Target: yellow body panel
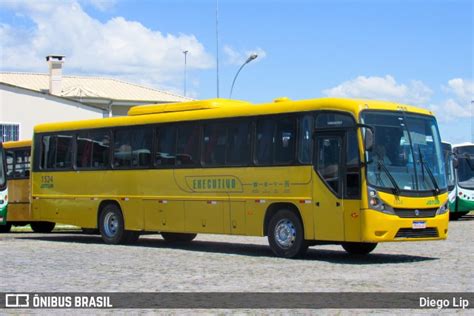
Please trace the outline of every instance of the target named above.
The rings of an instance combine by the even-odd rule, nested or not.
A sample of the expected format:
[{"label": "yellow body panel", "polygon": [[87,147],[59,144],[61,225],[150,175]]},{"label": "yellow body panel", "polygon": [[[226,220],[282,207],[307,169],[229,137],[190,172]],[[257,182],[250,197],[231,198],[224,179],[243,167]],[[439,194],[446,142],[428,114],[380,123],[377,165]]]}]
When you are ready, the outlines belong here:
[{"label": "yellow body panel", "polygon": [[[76,225],[87,228],[97,228],[99,205],[104,201],[114,201],[120,205],[124,217],[126,229],[144,231],[215,233],[256,236],[264,236],[265,216],[274,203],[285,203],[294,207],[300,214],[304,228],[305,239],[340,242],[346,241],[363,242],[393,241],[398,228],[411,227],[412,220],[368,210],[367,187],[363,169],[361,173],[361,199],[346,200],[335,197],[316,173],[312,165],[303,166],[219,168],[77,171],[32,172],[32,211],[34,219]],[[320,110],[336,110],[351,114],[358,123],[360,111],[367,109],[376,110],[401,110],[428,115],[433,115],[429,111],[414,107],[379,101],[327,99],[297,101],[283,100],[277,102],[257,105],[245,102],[219,99],[192,102],[176,105],[151,105],[132,108],[127,117],[122,117],[40,125],[35,127],[35,133],[66,131],[95,128],[236,117]],[[396,201],[401,201],[404,208],[430,208],[433,198],[423,198],[395,197],[389,194],[380,193],[381,198],[388,204],[396,208]],[[447,216],[441,215],[426,219],[428,227],[436,226],[439,231],[439,239],[446,238]],[[447,199],[447,194],[439,195],[437,202],[442,203]],[[359,132],[359,147],[362,148],[362,140]],[[361,158],[364,152],[360,149]]]}]

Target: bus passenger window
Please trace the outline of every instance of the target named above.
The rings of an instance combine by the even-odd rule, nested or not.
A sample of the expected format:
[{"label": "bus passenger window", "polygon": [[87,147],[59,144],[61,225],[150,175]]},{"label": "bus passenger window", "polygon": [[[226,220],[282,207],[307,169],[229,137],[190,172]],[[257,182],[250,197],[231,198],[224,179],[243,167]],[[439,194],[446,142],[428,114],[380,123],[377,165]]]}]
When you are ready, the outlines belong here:
[{"label": "bus passenger window", "polygon": [[277,164],[284,164],[293,163],[295,155],[296,135],[296,120],[293,118],[282,118],[277,123],[276,136],[275,153],[274,162]]},{"label": "bus passenger window", "polygon": [[19,150],[16,152],[15,159],[16,160],[15,167],[15,172],[14,177],[17,178],[23,178],[26,176],[26,172],[29,168],[27,152],[28,151],[23,150]]},{"label": "bus passenger window", "polygon": [[228,125],[227,133],[228,137],[227,142],[226,165],[244,165],[248,164],[250,155],[250,143],[249,122],[247,121],[232,123]]},{"label": "bus passenger window", "polygon": [[226,133],[226,126],[221,123],[209,123],[204,126],[203,133],[203,161],[205,165],[225,165]]},{"label": "bus passenger window", "polygon": [[311,164],[312,154],[313,141],[312,137],[314,128],[314,115],[303,115],[299,120],[299,138],[298,151],[299,161],[304,164]]},{"label": "bus passenger window", "polygon": [[166,126],[158,128],[157,133],[156,140],[157,138],[155,164],[160,167],[173,166],[175,165],[176,149],[176,127],[172,126]]},{"label": "bus passenger window", "polygon": [[77,147],[76,164],[77,168],[91,168],[92,148],[93,144],[91,140],[88,136],[88,132],[82,132],[77,135],[76,141]]},{"label": "bus passenger window", "polygon": [[150,166],[151,161],[152,129],[149,127],[140,127],[132,130],[131,135],[132,157],[131,163],[132,167],[146,167]]},{"label": "bus passenger window", "polygon": [[113,163],[115,168],[122,168],[131,166],[132,154],[132,148],[130,139],[130,135],[131,131],[127,129],[125,129],[115,131],[114,136],[114,158]]},{"label": "bus passenger window", "polygon": [[109,166],[110,154],[110,135],[109,131],[95,131],[89,133],[89,137],[91,141],[92,145],[92,168],[105,168]]},{"label": "bus passenger window", "polygon": [[70,135],[58,135],[53,137],[55,137],[57,142],[56,147],[56,158],[54,166],[55,169],[65,169],[72,168],[73,144],[73,137]]},{"label": "bus passenger window", "polygon": [[199,161],[198,157],[199,143],[199,125],[185,125],[178,127],[177,152],[176,155],[176,165],[196,165]]},{"label": "bus passenger window", "polygon": [[14,174],[14,168],[13,170],[14,164],[13,165],[14,159],[14,152],[12,151],[6,151],[5,155],[6,155],[7,173],[7,178],[13,178]]},{"label": "bus passenger window", "polygon": [[273,163],[273,150],[274,138],[275,122],[274,118],[265,118],[257,120],[257,124],[256,140],[255,159],[256,163],[260,165],[265,165]]},{"label": "bus passenger window", "polygon": [[77,168],[88,168],[99,169],[109,167],[109,159],[110,137],[109,131],[94,131],[90,132],[82,132],[77,135],[77,151],[76,164]]}]

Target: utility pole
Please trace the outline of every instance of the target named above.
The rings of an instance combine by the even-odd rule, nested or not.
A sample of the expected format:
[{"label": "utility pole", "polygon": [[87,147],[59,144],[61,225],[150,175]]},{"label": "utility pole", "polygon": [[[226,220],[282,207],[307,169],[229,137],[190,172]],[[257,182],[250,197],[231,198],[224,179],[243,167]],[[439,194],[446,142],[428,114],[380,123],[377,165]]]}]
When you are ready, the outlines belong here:
[{"label": "utility pole", "polygon": [[218,26],[218,0],[216,0],[216,14],[215,18],[216,22],[216,84],[217,98],[219,98],[219,45]]},{"label": "utility pole", "polygon": [[184,95],[186,98],[186,88],[187,72],[187,56],[188,50],[184,50],[186,51],[183,51],[184,57]]}]

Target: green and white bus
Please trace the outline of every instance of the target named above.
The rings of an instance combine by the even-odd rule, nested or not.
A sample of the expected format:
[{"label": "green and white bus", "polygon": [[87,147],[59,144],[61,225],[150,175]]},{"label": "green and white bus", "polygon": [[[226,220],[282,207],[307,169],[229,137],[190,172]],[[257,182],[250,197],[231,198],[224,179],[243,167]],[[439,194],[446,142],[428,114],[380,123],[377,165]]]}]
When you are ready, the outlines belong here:
[{"label": "green and white bus", "polygon": [[471,211],[474,211],[474,144],[470,143],[462,143],[464,144],[453,145],[452,148],[454,156],[452,165],[454,166],[454,174],[455,186],[450,195],[449,200],[450,218],[456,220],[467,214]]},{"label": "green and white bus", "polygon": [[8,198],[8,194],[6,174],[6,169],[5,156],[3,146],[1,142],[0,145],[0,231],[2,228],[6,223],[7,212]]}]

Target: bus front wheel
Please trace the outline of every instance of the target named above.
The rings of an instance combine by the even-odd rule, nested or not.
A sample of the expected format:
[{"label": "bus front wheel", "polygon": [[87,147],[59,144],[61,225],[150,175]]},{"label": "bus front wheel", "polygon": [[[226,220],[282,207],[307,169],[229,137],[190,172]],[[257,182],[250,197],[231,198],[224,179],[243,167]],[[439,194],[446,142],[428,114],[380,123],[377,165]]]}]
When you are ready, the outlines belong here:
[{"label": "bus front wheel", "polygon": [[353,242],[349,242],[347,243],[343,243],[342,246],[345,251],[350,254],[359,255],[364,255],[368,254],[373,251],[376,247],[378,243],[367,243]]},{"label": "bus front wheel", "polygon": [[449,215],[449,219],[452,220],[456,221],[460,219],[463,216],[468,214],[468,212],[450,212]]},{"label": "bus front wheel", "polygon": [[194,240],[197,235],[198,234],[188,233],[178,233],[162,232],[161,234],[163,238],[166,242],[190,242],[193,240]]},{"label": "bus front wheel", "polygon": [[129,231],[125,230],[125,227],[122,213],[119,207],[115,204],[107,204],[103,209],[100,214],[99,223],[100,233],[105,243],[110,244],[128,244],[136,242],[139,238],[140,235],[139,232],[133,231]]},{"label": "bus front wheel", "polygon": [[303,256],[306,252],[308,248],[308,243],[304,238],[303,224],[297,215],[294,212],[284,209],[277,212],[270,220],[268,228],[268,239],[270,247],[274,254],[280,257],[289,258],[295,258]]},{"label": "bus front wheel", "polygon": [[31,222],[30,225],[33,232],[38,233],[51,233],[55,226],[55,223],[51,222]]},{"label": "bus front wheel", "polygon": [[0,225],[0,233],[6,233],[10,232],[12,225],[13,224],[8,223],[4,225]]}]

